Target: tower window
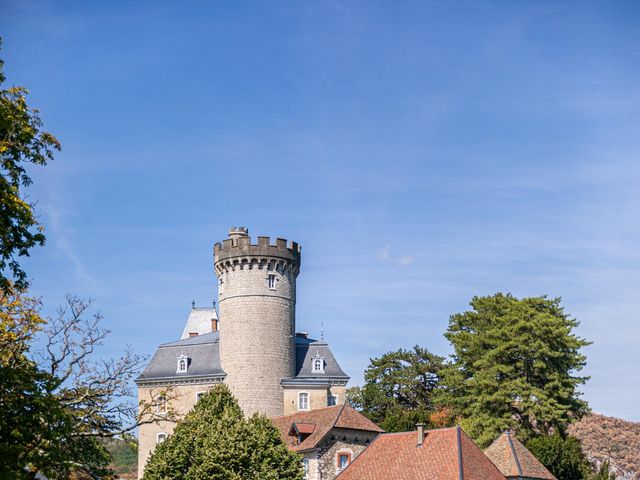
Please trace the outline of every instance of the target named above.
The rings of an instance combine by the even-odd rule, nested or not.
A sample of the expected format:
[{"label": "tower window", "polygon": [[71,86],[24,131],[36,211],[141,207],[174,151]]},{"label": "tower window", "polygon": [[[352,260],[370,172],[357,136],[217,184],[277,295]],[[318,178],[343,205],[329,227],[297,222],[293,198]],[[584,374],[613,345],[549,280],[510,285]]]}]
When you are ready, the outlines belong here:
[{"label": "tower window", "polygon": [[335,395],[333,395],[329,394],[327,398],[327,405],[329,406],[333,406],[337,405],[338,401],[338,397]]},{"label": "tower window", "polygon": [[201,399],[207,392],[203,391],[196,393],[196,402],[200,401]]},{"label": "tower window", "polygon": [[275,289],[276,282],[276,278],[275,274],[269,274],[268,277],[268,287],[271,289]]},{"label": "tower window", "polygon": [[304,475],[304,479],[307,479],[309,474],[309,458],[304,458],[302,463]]},{"label": "tower window", "polygon": [[309,394],[306,392],[300,392],[298,395],[298,410],[309,410]]},{"label": "tower window", "polygon": [[167,434],[163,432],[157,434],[156,443],[156,444],[160,444],[164,442],[166,440],[167,436]]}]

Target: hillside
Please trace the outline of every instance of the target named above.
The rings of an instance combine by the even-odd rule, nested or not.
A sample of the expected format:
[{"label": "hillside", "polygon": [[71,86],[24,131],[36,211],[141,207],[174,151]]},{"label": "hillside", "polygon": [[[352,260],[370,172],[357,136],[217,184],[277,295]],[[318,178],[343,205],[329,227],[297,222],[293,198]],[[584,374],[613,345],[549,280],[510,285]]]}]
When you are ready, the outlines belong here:
[{"label": "hillside", "polygon": [[581,440],[585,452],[590,460],[600,463],[605,460],[609,459],[618,479],[631,480],[640,480],[640,423],[632,422],[596,414],[590,414],[577,423],[570,426],[569,433]]}]

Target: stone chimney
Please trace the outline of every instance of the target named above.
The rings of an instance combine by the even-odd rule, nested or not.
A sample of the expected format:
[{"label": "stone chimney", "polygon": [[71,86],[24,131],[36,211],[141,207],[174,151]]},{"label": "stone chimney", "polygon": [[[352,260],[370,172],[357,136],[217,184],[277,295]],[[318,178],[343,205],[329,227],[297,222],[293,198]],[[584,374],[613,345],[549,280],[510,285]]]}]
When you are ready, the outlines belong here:
[{"label": "stone chimney", "polygon": [[419,448],[423,444],[425,436],[424,423],[418,423],[416,424],[417,436],[417,444],[416,444]]},{"label": "stone chimney", "polygon": [[211,330],[212,332],[216,332],[218,329],[218,321],[216,318],[212,318],[211,323]]}]

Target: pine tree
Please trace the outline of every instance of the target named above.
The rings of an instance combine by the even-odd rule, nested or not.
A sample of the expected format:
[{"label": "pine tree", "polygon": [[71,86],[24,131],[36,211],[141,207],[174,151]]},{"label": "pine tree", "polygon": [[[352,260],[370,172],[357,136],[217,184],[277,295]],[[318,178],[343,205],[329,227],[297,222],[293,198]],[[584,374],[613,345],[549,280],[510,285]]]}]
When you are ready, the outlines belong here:
[{"label": "pine tree", "polygon": [[426,349],[416,345],[410,350],[401,349],[387,353],[378,358],[371,359],[364,375],[365,386],[348,388],[347,395],[350,403],[357,409],[388,432],[412,430],[418,422],[430,424],[430,418],[436,411],[433,402],[434,393],[438,386],[440,372],[443,366],[444,358],[431,353]]},{"label": "pine tree", "polygon": [[454,346],[453,362],[443,372],[440,402],[444,405],[453,407],[456,415],[463,417],[462,426],[482,446],[487,445],[505,430],[513,428],[524,442],[537,434],[549,435],[555,432],[564,432],[568,423],[581,417],[587,410],[587,404],[579,398],[578,387],[588,379],[575,375],[586,365],[586,358],[579,350],[590,343],[572,333],[579,322],[565,314],[559,298],[550,299],[545,296],[521,299],[499,293],[493,296],[472,298],[470,311],[452,315],[445,336]]},{"label": "pine tree", "polygon": [[244,418],[241,410],[226,386],[218,385],[200,399],[192,411],[185,416],[177,425],[172,435],[155,449],[145,468],[143,480],[301,480],[303,476],[301,460],[297,454],[289,452],[280,438],[277,430],[267,418],[257,414],[248,419]]}]

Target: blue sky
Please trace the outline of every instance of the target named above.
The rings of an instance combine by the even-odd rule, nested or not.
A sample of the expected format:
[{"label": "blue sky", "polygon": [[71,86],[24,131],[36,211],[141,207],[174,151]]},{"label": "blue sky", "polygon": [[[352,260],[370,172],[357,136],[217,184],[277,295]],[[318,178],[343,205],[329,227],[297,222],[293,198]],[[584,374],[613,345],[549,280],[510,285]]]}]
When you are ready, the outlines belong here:
[{"label": "blue sky", "polygon": [[234,225],[247,225],[253,235],[283,236],[303,244],[303,266],[298,288],[298,328],[318,336],[321,322],[338,358],[357,384],[370,357],[418,343],[440,354],[451,353],[443,335],[450,314],[465,310],[471,297],[500,291],[522,296],[545,294],[562,297],[567,311],[582,321],[578,333],[595,343],[587,349],[589,382],[583,390],[594,411],[640,421],[639,326],[640,296],[640,6],[637,2],[339,1],[211,2],[140,1],[83,2],[4,0],[0,25],[8,84],[28,86],[32,105],[40,108],[47,127],[61,139],[64,149],[48,167],[31,170],[35,180],[31,193],[48,233],[48,243],[25,262],[36,292],[52,312],[68,292],[93,298],[112,334],[102,354],[115,356],[127,343],[145,354],[180,335],[192,299],[205,306],[217,296],[211,248]]}]

